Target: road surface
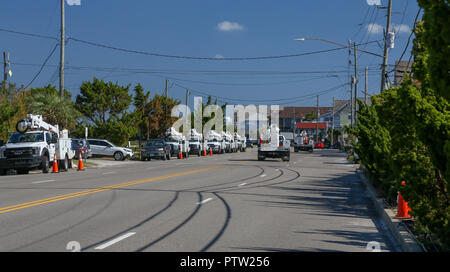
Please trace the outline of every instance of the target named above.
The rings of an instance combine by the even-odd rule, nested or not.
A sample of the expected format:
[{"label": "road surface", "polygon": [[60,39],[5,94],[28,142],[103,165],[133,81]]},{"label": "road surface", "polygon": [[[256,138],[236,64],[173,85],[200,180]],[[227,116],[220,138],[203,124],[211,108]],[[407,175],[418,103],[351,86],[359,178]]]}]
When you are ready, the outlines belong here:
[{"label": "road surface", "polygon": [[202,157],[191,156],[182,160],[134,162],[98,168],[88,168],[83,172],[74,170],[55,174],[32,173],[28,175],[0,176],[0,251],[65,251],[78,250],[92,252],[115,251],[195,251],[291,251],[367,251],[366,247],[369,242],[378,242],[382,251],[397,251],[398,248],[376,215],[355,173],[355,166],[346,161],[345,154],[338,151],[324,150],[311,153],[291,153],[291,162],[276,160],[257,161],[256,148],[246,152]]}]

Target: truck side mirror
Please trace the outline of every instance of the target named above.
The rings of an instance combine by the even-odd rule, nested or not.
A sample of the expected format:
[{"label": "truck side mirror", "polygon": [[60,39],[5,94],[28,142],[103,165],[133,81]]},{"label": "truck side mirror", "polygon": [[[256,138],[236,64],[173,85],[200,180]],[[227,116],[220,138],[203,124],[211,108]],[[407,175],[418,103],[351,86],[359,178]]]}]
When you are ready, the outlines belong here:
[{"label": "truck side mirror", "polygon": [[57,137],[52,137],[50,141],[50,143],[56,144],[58,141]]}]

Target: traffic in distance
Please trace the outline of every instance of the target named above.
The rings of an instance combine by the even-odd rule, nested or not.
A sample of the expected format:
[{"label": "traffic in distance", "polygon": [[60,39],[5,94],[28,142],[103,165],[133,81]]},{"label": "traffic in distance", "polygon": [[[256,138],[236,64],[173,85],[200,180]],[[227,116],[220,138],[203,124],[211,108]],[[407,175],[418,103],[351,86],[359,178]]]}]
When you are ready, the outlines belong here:
[{"label": "traffic in distance", "polygon": [[[16,131],[9,139],[6,144],[0,147],[0,175],[6,175],[11,170],[15,170],[17,174],[27,174],[32,170],[40,170],[44,173],[48,173],[52,166],[54,160],[63,172],[74,167],[73,159],[77,160],[81,158],[85,160],[95,157],[110,157],[117,161],[122,161],[136,157],[136,152],[129,148],[117,146],[105,139],[91,139],[69,138],[69,130],[59,130],[58,125],[52,125],[43,121],[40,115],[28,114],[26,118],[17,123]],[[281,135],[277,126],[271,125],[256,142],[236,133],[220,132],[212,130],[204,135],[194,129],[190,130],[187,137],[172,127],[166,130],[165,137],[150,139],[141,144],[141,150],[139,157],[141,161],[156,159],[163,160],[186,158],[193,155],[199,157],[214,154],[245,152],[247,148],[253,148],[255,143],[258,147],[257,159],[261,161],[267,158],[279,158],[283,161],[290,161],[290,147],[294,146],[294,152],[303,151],[313,152],[314,148],[324,148],[323,143],[319,142],[315,144],[313,139],[304,132],[295,137],[292,143]]]}]

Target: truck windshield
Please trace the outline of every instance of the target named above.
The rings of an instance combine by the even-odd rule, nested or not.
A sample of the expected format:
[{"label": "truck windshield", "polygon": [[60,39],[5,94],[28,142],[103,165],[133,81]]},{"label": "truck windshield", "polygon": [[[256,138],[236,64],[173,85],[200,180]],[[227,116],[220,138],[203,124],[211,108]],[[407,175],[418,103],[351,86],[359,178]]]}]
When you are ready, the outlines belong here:
[{"label": "truck windshield", "polygon": [[158,141],[154,140],[155,141],[148,141],[146,144],[146,146],[154,146],[163,147],[163,143],[162,141]]},{"label": "truck windshield", "polygon": [[42,133],[28,133],[24,134],[18,133],[14,133],[10,138],[8,142],[9,143],[17,143],[36,142],[43,142],[44,140],[44,134]]}]

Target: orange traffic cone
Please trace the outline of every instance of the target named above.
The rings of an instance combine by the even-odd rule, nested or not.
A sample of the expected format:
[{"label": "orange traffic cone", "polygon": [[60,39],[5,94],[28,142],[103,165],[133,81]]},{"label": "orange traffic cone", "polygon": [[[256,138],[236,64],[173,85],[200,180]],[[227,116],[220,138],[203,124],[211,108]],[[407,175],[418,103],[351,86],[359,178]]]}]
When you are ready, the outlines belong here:
[{"label": "orange traffic cone", "polygon": [[211,148],[210,151],[210,156],[213,156],[213,152]]},{"label": "orange traffic cone", "polygon": [[183,153],[181,151],[179,154],[179,159],[183,159]]},{"label": "orange traffic cone", "polygon": [[52,173],[59,173],[58,164],[56,158],[56,152],[54,155],[54,159],[52,169]]},{"label": "orange traffic cone", "polygon": [[[398,201],[397,216],[394,218],[401,219],[408,219],[412,217],[409,215],[409,211],[411,211],[411,209],[408,205],[408,202],[405,201],[399,191],[398,196]],[[402,181],[402,186],[404,186],[406,185],[405,181]]]},{"label": "orange traffic cone", "polygon": [[203,156],[207,156],[206,149],[204,149],[203,152]]},{"label": "orange traffic cone", "polygon": [[86,170],[84,168],[82,155],[80,152],[79,156],[79,160],[78,167],[77,171],[82,171]]}]

